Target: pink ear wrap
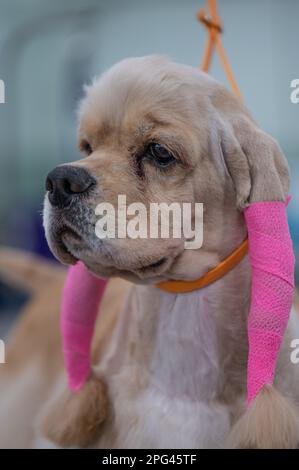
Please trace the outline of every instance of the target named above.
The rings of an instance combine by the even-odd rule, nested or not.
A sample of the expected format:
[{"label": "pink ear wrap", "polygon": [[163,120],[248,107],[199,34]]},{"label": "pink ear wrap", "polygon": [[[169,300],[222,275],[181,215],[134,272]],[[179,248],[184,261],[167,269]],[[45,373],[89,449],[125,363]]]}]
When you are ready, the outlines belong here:
[{"label": "pink ear wrap", "polygon": [[252,402],[265,384],[273,384],[275,368],[283,337],[288,321],[293,298],[294,286],[294,256],[287,218],[285,202],[258,202],[249,206],[244,212],[248,232],[250,261],[252,268],[252,279],[251,302],[248,321],[249,351],[248,368],[248,404]]},{"label": "pink ear wrap", "polygon": [[63,341],[63,346],[65,363],[68,376],[69,386],[73,391],[79,391],[82,386],[86,381],[90,372],[90,366],[91,360],[90,355],[91,343],[99,307],[105,288],[107,281],[102,280],[97,278],[89,272],[82,262],[78,262],[75,266],[72,266],[69,270],[64,290],[62,309],[61,325]]}]

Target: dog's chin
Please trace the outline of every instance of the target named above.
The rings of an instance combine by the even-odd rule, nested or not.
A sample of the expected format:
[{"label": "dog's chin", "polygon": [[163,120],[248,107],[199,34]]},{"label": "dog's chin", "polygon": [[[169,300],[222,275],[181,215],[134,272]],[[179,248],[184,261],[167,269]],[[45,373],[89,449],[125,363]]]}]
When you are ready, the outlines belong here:
[{"label": "dog's chin", "polygon": [[141,280],[158,279],[166,273],[172,263],[172,259],[164,256],[159,258],[153,262],[149,263],[142,264],[141,266],[136,269],[132,271],[134,275],[138,277]]},{"label": "dog's chin", "polygon": [[120,265],[117,261],[113,265],[105,266],[88,258],[89,259],[81,259],[90,271],[94,273],[97,276],[102,278],[119,277],[127,280],[136,284],[154,284],[162,280],[166,280],[169,268],[172,264],[172,259],[165,257],[161,257],[150,263],[145,261],[143,262],[138,259],[138,264],[128,266],[124,265]]}]

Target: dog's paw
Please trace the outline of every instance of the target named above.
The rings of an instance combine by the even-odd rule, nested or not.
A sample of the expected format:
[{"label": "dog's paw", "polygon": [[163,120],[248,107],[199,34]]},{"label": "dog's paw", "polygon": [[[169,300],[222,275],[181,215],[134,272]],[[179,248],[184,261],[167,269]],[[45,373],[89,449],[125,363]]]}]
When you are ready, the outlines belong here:
[{"label": "dog's paw", "polygon": [[108,402],[106,388],[103,382],[99,379],[91,377],[79,392],[75,393],[69,390],[65,390],[62,395],[49,406],[40,421],[40,429],[43,435],[61,447],[86,447],[95,440],[99,433],[101,425],[107,417],[108,411]]},{"label": "dog's paw", "polygon": [[253,403],[235,424],[228,438],[226,447],[231,448],[280,449],[288,449],[297,448],[299,441],[299,420],[298,411],[293,404],[284,397],[272,386],[265,386],[258,395]]}]

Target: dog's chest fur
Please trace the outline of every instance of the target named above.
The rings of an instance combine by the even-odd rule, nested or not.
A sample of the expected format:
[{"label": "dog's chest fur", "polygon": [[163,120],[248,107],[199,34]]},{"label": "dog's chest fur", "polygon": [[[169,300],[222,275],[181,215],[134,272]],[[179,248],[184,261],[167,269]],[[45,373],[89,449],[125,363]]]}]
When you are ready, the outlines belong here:
[{"label": "dog's chest fur", "polygon": [[184,398],[193,401],[205,401],[214,397],[219,373],[218,349],[216,325],[208,301],[204,293],[199,291],[188,294],[176,295],[173,303],[169,296],[164,296],[161,305],[161,314],[158,318],[157,332],[155,345],[150,363],[150,369],[152,376],[152,383],[170,398]]},{"label": "dog's chest fur", "polygon": [[156,293],[156,288],[138,287],[133,289],[124,312],[110,353],[102,364],[101,371],[108,378],[109,394],[113,404],[113,422],[108,423],[99,446],[171,448],[219,447],[230,427],[229,406],[221,404],[218,397],[223,377],[223,353],[219,339],[219,327],[218,323],[219,303],[213,289],[198,291],[188,294],[179,295]]}]

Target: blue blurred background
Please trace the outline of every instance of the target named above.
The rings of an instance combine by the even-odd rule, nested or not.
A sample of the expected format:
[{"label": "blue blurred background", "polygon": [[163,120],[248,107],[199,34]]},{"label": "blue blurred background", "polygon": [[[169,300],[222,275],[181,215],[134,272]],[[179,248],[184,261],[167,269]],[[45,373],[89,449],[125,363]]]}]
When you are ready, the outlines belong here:
[{"label": "blue blurred background", "polygon": [[[46,0],[0,0],[0,79],[4,80],[6,88],[6,103],[0,105],[0,136],[1,142],[0,179],[0,243],[24,248],[50,257],[43,234],[41,215],[45,175],[57,164],[75,159],[79,156],[76,147],[76,104],[82,93],[82,85],[117,61],[125,57],[157,53],[169,55],[173,60],[197,66],[201,65],[206,39],[206,30],[197,20],[197,11],[206,4],[198,0]],[[225,25],[223,40],[245,101],[262,128],[278,139],[290,163],[292,174],[292,201],[288,209],[292,235],[299,260],[299,157],[299,106],[290,102],[290,82],[299,76],[298,42],[299,38],[299,2],[295,0],[219,0],[220,15]],[[218,79],[227,82],[217,58],[213,65],[212,73]],[[0,303],[8,292],[2,287]]]}]

